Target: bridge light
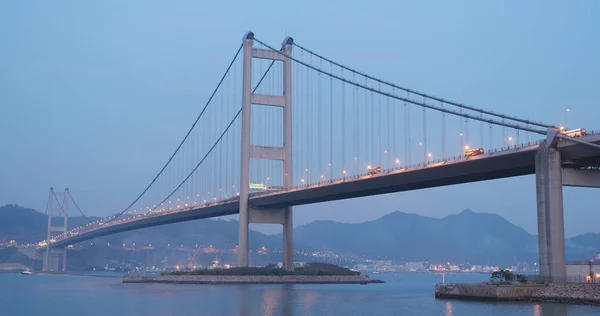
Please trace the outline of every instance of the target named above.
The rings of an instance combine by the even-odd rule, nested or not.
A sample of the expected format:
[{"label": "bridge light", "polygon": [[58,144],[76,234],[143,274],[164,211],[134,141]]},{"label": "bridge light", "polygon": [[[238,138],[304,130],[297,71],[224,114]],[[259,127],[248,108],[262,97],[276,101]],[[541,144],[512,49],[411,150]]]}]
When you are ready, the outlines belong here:
[{"label": "bridge light", "polygon": [[396,164],[400,164],[400,160],[398,159],[396,159],[395,162]]}]

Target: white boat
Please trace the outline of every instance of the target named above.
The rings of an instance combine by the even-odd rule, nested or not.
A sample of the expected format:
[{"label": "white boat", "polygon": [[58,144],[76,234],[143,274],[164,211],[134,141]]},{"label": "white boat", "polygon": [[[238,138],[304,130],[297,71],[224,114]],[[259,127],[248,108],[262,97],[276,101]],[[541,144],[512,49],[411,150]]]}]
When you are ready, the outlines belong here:
[{"label": "white boat", "polygon": [[25,270],[23,271],[19,274],[26,275],[33,275],[33,271],[31,270]]}]

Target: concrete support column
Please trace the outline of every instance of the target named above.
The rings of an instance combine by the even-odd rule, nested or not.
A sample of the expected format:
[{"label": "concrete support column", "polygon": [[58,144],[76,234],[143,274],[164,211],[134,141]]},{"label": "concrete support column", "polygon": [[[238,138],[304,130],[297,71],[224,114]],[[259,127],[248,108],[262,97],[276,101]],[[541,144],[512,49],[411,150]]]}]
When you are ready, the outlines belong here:
[{"label": "concrete support column", "polygon": [[289,271],[294,271],[294,259],[293,236],[293,218],[292,207],[284,208],[283,223],[283,268]]},{"label": "concrete support column", "polygon": [[66,257],[66,250],[59,250],[51,248],[45,253],[43,257],[43,261],[42,263],[43,267],[43,271],[51,272],[59,272],[59,264],[62,259],[62,265],[65,269]]},{"label": "concrete support column", "polygon": [[540,274],[543,279],[548,282],[557,282],[566,279],[566,266],[564,232],[563,202],[562,193],[562,174],[560,153],[556,149],[547,147],[542,144],[536,153],[535,160],[538,228],[539,250],[539,262]]},{"label": "concrete support column", "polygon": [[242,96],[242,124],[241,147],[241,168],[239,206],[240,204],[239,217],[238,256],[238,266],[246,268],[249,264],[249,242],[248,238],[249,224],[249,200],[250,144],[251,102],[251,78],[252,50],[254,34],[249,32],[244,36],[243,59],[243,73]]},{"label": "concrete support column", "polygon": [[[293,172],[292,163],[292,61],[288,58],[284,58],[283,63],[283,85],[284,89],[283,93],[285,102],[284,111],[284,121],[283,125],[284,129],[284,159],[283,163],[284,173],[284,188],[289,189],[293,187],[292,170]],[[292,207],[288,207],[283,210],[283,265],[286,270],[290,271],[294,270],[293,228],[293,216]],[[293,39],[289,37],[283,41],[283,51],[287,56],[291,56],[292,51]]]},{"label": "concrete support column", "polygon": [[50,258],[51,258],[49,264],[50,271],[57,272],[59,271],[59,253],[51,253]]},{"label": "concrete support column", "polygon": [[66,247],[62,249],[62,271],[65,272],[66,272],[67,262],[67,247]]}]

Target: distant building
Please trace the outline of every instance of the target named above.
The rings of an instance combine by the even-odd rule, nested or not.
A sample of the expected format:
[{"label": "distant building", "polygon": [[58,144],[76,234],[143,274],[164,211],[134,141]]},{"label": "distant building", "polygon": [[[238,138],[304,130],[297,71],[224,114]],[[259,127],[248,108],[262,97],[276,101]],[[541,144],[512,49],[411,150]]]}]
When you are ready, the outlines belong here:
[{"label": "distant building", "polygon": [[406,262],[405,265],[405,269],[408,271],[423,271],[424,269],[424,263],[422,262]]},{"label": "distant building", "polygon": [[566,267],[567,281],[571,282],[592,283],[600,283],[600,254],[598,254],[594,260],[584,260],[567,263]]},{"label": "distant building", "polygon": [[[303,267],[306,266],[307,262],[294,262],[294,267],[297,268]],[[278,262],[277,264],[278,268],[283,268],[283,262]]]}]

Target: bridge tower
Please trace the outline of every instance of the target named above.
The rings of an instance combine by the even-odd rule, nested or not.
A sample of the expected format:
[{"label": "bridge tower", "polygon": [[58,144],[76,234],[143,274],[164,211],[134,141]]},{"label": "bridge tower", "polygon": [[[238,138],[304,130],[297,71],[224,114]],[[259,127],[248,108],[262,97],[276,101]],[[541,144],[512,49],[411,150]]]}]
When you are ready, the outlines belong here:
[{"label": "bridge tower", "polygon": [[[253,48],[254,34],[249,31],[243,38],[243,76],[242,93],[241,166],[239,226],[238,259],[238,266],[249,266],[249,243],[248,239],[249,223],[283,224],[283,265],[286,270],[293,270],[294,266],[293,251],[293,223],[292,208],[288,207],[277,209],[262,209],[253,207],[249,202],[250,166],[250,159],[276,160],[283,161],[283,185],[284,189],[292,188],[292,73],[292,60],[272,50]],[[254,105],[283,107],[283,143],[281,147],[273,147],[255,146],[250,143],[251,125],[251,110]],[[251,79],[253,58],[272,60],[283,63],[283,96],[265,95],[253,93]],[[293,39],[288,36],[282,43],[282,52],[287,56],[291,56]]]},{"label": "bridge tower", "polygon": [[[58,232],[67,233],[68,207],[68,188],[63,192],[55,192],[53,188],[50,188],[50,193],[48,203],[48,226],[46,244],[46,251],[43,260],[43,271],[59,271],[59,260],[62,264],[61,271],[66,271],[67,253],[67,248],[58,249],[49,247],[53,232]],[[52,219],[55,213],[63,216],[63,226],[53,226]],[[58,198],[58,197],[62,197],[62,203]]]}]

